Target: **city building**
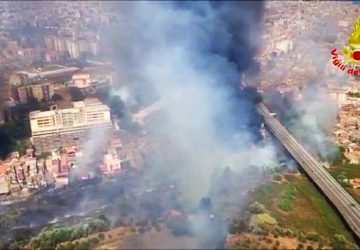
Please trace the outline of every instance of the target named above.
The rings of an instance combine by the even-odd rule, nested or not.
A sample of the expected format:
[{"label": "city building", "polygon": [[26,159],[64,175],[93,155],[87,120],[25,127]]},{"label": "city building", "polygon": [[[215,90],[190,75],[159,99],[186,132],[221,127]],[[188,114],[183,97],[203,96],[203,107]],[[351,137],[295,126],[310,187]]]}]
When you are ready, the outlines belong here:
[{"label": "city building", "polygon": [[41,68],[35,68],[27,70],[16,71],[16,72],[10,75],[9,79],[9,83],[14,86],[24,85],[28,84],[33,83],[42,79],[48,79],[53,78],[70,75],[70,76],[75,72],[79,70],[79,68],[75,67],[68,67],[60,65],[48,65],[48,66]]},{"label": "city building", "polygon": [[52,97],[54,93],[54,88],[52,84],[50,83],[41,83],[39,84],[31,85],[27,85],[16,87],[16,94],[17,100],[21,103],[27,103],[30,97],[31,98],[35,98],[39,101],[43,101],[41,100],[47,101],[51,100]]},{"label": "city building", "polygon": [[78,41],[70,39],[65,39],[65,51],[68,52],[71,58],[76,58],[80,56],[80,45]]},{"label": "city building", "polygon": [[346,90],[342,88],[338,88],[332,87],[333,88],[328,88],[328,90],[327,91],[330,97],[331,98],[340,106],[346,104],[347,100],[347,90]]},{"label": "city building", "polygon": [[3,176],[0,176],[0,194],[6,194],[10,192],[10,188],[9,183],[5,175],[1,175]]},{"label": "city building", "polygon": [[90,98],[83,101],[73,102],[73,107],[66,109],[58,109],[47,111],[34,111],[30,113],[30,123],[32,135],[32,140],[35,147],[38,152],[48,152],[62,147],[77,146],[81,146],[86,139],[87,132],[93,128],[103,128],[108,129],[112,128],[112,124],[110,114],[110,109],[95,98]]},{"label": "city building", "polygon": [[57,51],[61,53],[65,53],[67,52],[71,58],[78,58],[81,54],[86,53],[93,55],[97,55],[99,50],[99,44],[96,40],[89,38],[66,37],[54,36],[55,35],[44,36],[45,45],[49,50],[53,50]]},{"label": "city building", "polygon": [[87,88],[91,86],[91,79],[90,74],[86,73],[77,73],[72,76],[71,85],[70,85],[71,87],[82,88]]},{"label": "city building", "polygon": [[78,72],[74,74],[73,75],[71,81],[69,81],[68,86],[83,89],[104,87],[113,85],[114,81],[116,81],[116,75],[114,71],[105,67],[88,67],[90,68],[85,68]]},{"label": "city building", "polygon": [[109,153],[104,155],[104,167],[105,173],[110,173],[115,171],[119,171],[121,168],[121,161],[116,153]]}]

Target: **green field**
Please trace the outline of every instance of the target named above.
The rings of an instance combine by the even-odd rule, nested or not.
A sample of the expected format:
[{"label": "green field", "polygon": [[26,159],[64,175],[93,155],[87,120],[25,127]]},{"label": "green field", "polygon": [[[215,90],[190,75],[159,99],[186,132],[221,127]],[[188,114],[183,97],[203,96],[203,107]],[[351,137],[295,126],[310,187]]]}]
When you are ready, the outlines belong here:
[{"label": "green field", "polygon": [[360,165],[352,165],[348,164],[350,165],[340,165],[329,169],[329,172],[333,174],[338,175],[342,174],[346,176],[346,178],[351,179],[356,178],[360,178]]},{"label": "green field", "polygon": [[[337,179],[337,176],[342,175],[346,177],[348,179],[360,178],[360,165],[356,164],[343,164],[335,167],[330,168],[328,171]],[[347,187],[347,191],[353,196],[356,201],[360,204],[360,190]]]},{"label": "green field", "polygon": [[277,183],[266,184],[258,188],[252,193],[253,201],[257,201],[265,205],[271,215],[279,222],[279,226],[289,228],[296,231],[296,230],[306,232],[314,231],[327,238],[331,238],[335,234],[343,234],[349,241],[353,241],[352,236],[345,227],[339,216],[335,212],[325,199],[312,184],[304,177],[296,177],[288,181],[292,186],[296,188],[296,193],[290,209],[286,212],[281,211],[278,205],[284,195],[284,191],[290,184],[286,183],[277,184]]}]

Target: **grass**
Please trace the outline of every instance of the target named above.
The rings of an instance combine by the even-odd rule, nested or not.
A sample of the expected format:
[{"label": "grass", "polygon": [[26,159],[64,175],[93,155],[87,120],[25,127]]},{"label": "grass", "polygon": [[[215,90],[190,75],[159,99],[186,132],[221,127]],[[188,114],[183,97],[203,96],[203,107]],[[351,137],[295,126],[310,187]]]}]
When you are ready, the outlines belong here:
[{"label": "grass", "polygon": [[284,193],[287,193],[286,189],[289,189],[289,183],[285,183],[277,184],[278,183],[265,184],[253,192],[252,196],[254,200],[264,204],[269,211],[270,215],[274,217],[278,222],[279,226],[291,229],[295,231],[301,231],[305,232],[314,231],[325,237],[330,238],[335,234],[343,234],[348,240],[353,241],[351,234],[348,232],[340,218],[324,198],[313,185],[304,177],[300,177],[298,178],[293,178],[289,181],[296,190],[296,194],[294,198],[291,202],[292,209],[291,209],[285,213],[280,210],[278,206],[279,200],[284,199]]},{"label": "grass", "polygon": [[[328,170],[331,175],[334,176],[335,179],[337,179],[336,177],[339,175],[343,175],[348,179],[360,178],[360,165],[358,164],[342,164],[331,168]],[[348,192],[352,195],[355,200],[360,204],[360,191],[352,188],[346,188]]]},{"label": "grass", "polygon": [[360,178],[360,165],[350,164],[348,165],[342,165],[330,168],[329,171],[332,174],[338,175],[343,174],[349,179],[358,178]]},{"label": "grass", "polygon": [[279,209],[283,210],[283,211],[287,212],[291,210],[293,205],[293,201],[295,200],[296,190],[296,188],[290,183],[288,184],[287,184],[281,194],[281,196],[279,200],[278,201],[278,205]]},{"label": "grass", "polygon": [[274,225],[278,224],[277,223],[276,219],[275,219],[267,213],[264,213],[255,215],[256,217],[256,221],[258,225],[261,224]]}]

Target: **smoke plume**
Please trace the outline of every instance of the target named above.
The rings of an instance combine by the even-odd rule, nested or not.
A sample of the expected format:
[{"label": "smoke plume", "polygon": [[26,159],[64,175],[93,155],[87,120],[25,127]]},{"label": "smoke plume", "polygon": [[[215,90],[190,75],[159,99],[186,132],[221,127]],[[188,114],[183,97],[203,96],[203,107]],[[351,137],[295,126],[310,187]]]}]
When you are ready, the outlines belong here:
[{"label": "smoke plume", "polygon": [[[335,48],[341,47],[348,38],[342,34],[349,34],[345,32],[337,34],[329,31],[339,29],[334,12],[328,16],[315,21],[311,25],[305,29],[299,25],[294,28],[292,40],[294,44],[295,50],[280,56],[274,61],[285,61],[295,65],[296,67],[301,68],[304,73],[294,72],[298,70],[288,70],[284,67],[276,63],[273,65],[276,71],[282,71],[280,74],[286,75],[287,80],[295,80],[297,85],[302,87],[297,91],[301,96],[300,101],[295,101],[291,93],[286,93],[281,95],[273,89],[264,95],[266,102],[270,104],[274,110],[278,113],[279,117],[291,132],[317,156],[324,160],[331,162],[338,152],[336,145],[332,142],[331,133],[336,121],[336,117],[339,111],[335,101],[331,99],[327,92],[328,84],[338,87],[343,87],[347,82],[349,77],[346,72],[337,69],[332,63],[330,51]],[[295,22],[302,22],[301,16],[296,15],[293,17]],[[305,16],[310,14],[306,13],[308,7],[304,7],[305,11]],[[299,59],[295,59],[294,55],[300,55]],[[306,80],[297,81],[300,77]],[[325,3],[318,2],[317,5],[321,5]],[[349,32],[351,32],[351,27],[349,27]]]},{"label": "smoke plume", "polygon": [[[165,103],[162,115],[148,123],[147,129],[163,159],[156,159],[148,175],[152,175],[152,182],[161,182],[164,174],[180,188],[182,205],[188,208],[197,207],[201,198],[210,194],[212,174],[228,166],[235,171],[240,172],[247,167],[262,167],[275,161],[275,155],[272,146],[254,147],[259,137],[259,129],[261,125],[261,117],[256,113],[255,103],[260,100],[255,89],[249,88],[239,91],[239,83],[242,72],[253,75],[258,73],[260,67],[253,59],[260,45],[260,37],[263,3],[258,1],[251,2],[217,1],[207,2],[199,1],[149,2],[120,2],[116,4],[122,17],[118,24],[104,31],[118,67],[121,83],[125,84],[133,96],[140,96],[142,100],[157,97]],[[196,225],[197,236],[201,237],[202,229],[205,233],[207,226]]]}]

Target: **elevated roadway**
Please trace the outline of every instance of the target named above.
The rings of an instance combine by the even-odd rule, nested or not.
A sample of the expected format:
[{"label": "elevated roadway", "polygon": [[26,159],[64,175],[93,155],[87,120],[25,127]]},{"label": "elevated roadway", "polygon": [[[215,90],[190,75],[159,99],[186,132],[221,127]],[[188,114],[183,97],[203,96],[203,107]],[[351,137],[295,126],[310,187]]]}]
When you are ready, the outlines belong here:
[{"label": "elevated roadway", "polygon": [[[327,198],[331,201],[353,232],[357,236],[357,240],[360,240],[360,206],[354,198],[334,179],[324,167],[324,163],[321,162],[313,155],[288,131],[269,110],[263,102],[257,104],[258,111],[263,118],[266,125],[269,129],[293,157],[312,180],[320,189]],[[245,79],[243,75],[241,83],[241,87],[251,86]]]},{"label": "elevated roadway", "polygon": [[[288,151],[313,181],[320,189],[323,193],[333,204],[356,236],[360,241],[360,206],[357,202],[328,172],[324,167],[324,164],[308,151],[272,114],[262,101],[257,106],[258,111],[262,116],[266,125],[269,129]],[[160,101],[142,110],[134,116],[135,120],[142,121],[150,114],[156,110],[161,109],[164,104],[164,101]],[[251,86],[246,82],[244,78],[241,84],[242,87]]]},{"label": "elevated roadway", "polygon": [[257,104],[257,107],[259,112],[263,117],[265,124],[276,137],[294,158],[313,181],[322,191],[337,209],[359,240],[360,238],[360,206],[354,198],[334,179],[324,167],[324,164],[316,159],[275,117],[271,113],[264,103]]}]

